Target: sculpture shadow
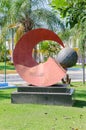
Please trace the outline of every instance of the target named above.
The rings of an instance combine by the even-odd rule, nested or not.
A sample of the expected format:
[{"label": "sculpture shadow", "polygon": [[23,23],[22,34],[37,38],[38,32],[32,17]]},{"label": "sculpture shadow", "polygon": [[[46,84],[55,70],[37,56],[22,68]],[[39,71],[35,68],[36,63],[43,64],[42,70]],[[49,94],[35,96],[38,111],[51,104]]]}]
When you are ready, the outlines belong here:
[{"label": "sculpture shadow", "polygon": [[86,101],[82,100],[75,100],[75,102],[73,106],[74,107],[80,107],[81,108],[86,107]]},{"label": "sculpture shadow", "polygon": [[10,99],[11,98],[11,94],[7,93],[6,93],[2,90],[0,90],[0,101],[6,99]]},{"label": "sculpture shadow", "polygon": [[72,106],[77,107],[82,107],[80,108],[85,107],[86,107],[86,91],[84,90],[77,90],[75,94],[75,98],[74,96],[75,100],[74,105]]}]

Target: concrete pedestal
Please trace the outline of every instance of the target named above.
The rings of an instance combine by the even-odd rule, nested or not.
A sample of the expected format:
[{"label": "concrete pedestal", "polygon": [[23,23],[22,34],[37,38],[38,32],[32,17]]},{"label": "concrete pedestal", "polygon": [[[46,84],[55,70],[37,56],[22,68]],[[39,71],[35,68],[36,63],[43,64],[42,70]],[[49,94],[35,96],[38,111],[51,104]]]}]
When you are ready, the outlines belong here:
[{"label": "concrete pedestal", "polygon": [[23,104],[27,103],[36,104],[46,104],[59,105],[72,106],[73,102],[73,99],[74,89],[70,88],[67,88],[67,85],[63,84],[58,84],[60,85],[55,85],[48,87],[42,87],[26,86],[21,86],[17,88],[17,91],[12,93],[11,96],[11,101],[12,103]]}]

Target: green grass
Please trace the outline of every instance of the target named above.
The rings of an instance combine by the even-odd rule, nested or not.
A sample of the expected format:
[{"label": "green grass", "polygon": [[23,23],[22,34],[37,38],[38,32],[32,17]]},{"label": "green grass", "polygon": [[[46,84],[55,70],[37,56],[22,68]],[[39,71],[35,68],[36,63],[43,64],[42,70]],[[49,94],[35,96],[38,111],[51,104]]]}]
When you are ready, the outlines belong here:
[{"label": "green grass", "polygon": [[[6,65],[6,73],[8,74],[12,73],[16,73],[16,72],[15,68],[13,64],[9,62],[7,62]],[[5,63],[4,62],[0,62],[0,74],[4,74],[5,72]]]},{"label": "green grass", "polygon": [[[71,68],[82,68],[82,65],[80,65],[76,64],[76,65]],[[86,63],[85,66],[86,68]]]},{"label": "green grass", "polygon": [[73,107],[56,106],[52,105],[46,105],[28,104],[11,104],[11,98],[10,100],[11,94],[11,92],[15,91],[17,89],[4,89],[0,90],[0,130],[86,130],[86,87],[81,84],[83,83],[72,83],[70,86],[75,88],[75,100],[77,100]]},{"label": "green grass", "polygon": [[[15,69],[14,65],[7,62],[6,65],[6,69],[9,70],[15,70]],[[5,63],[4,62],[0,62],[0,70],[4,70],[5,68]]]},{"label": "green grass", "polygon": [[[6,69],[9,70],[15,70],[15,69],[14,65],[9,62],[7,62],[6,65]],[[4,70],[5,64],[4,62],[0,62],[0,70]],[[82,68],[82,65],[76,65],[74,66],[72,67],[74,68]]]},{"label": "green grass", "polygon": [[86,84],[86,82],[83,86],[82,82],[73,82],[71,85],[71,87],[74,87],[75,91],[75,95],[74,96],[75,100],[77,100],[74,105],[77,107],[81,107],[86,106],[86,86],[85,88]]}]

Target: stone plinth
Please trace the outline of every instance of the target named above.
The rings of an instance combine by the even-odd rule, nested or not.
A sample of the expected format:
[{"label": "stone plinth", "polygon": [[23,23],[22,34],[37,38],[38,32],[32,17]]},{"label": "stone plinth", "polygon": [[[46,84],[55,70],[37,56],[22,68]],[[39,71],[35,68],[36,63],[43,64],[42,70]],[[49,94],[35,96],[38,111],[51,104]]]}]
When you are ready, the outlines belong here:
[{"label": "stone plinth", "polygon": [[26,86],[21,86],[17,88],[17,91],[12,93],[11,96],[11,101],[12,103],[21,104],[29,103],[34,104],[44,104],[59,105],[72,106],[73,102],[73,98],[74,90],[75,89],[67,88],[67,85],[61,84],[63,85],[59,84],[61,85],[55,85],[48,87],[42,87]]}]

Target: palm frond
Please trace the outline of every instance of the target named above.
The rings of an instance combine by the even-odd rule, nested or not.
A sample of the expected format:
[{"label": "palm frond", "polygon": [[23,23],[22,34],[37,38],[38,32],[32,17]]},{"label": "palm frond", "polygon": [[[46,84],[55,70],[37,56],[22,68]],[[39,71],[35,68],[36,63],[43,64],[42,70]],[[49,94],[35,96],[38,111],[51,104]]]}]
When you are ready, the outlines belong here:
[{"label": "palm frond", "polygon": [[40,21],[44,23],[46,23],[44,24],[48,26],[48,28],[50,28],[52,30],[58,30],[58,28],[63,29],[65,28],[63,23],[59,17],[58,18],[58,14],[57,17],[53,11],[49,11],[48,9],[40,8],[42,9],[33,10],[33,13],[30,15],[33,20],[34,21],[38,21],[39,22]]}]

